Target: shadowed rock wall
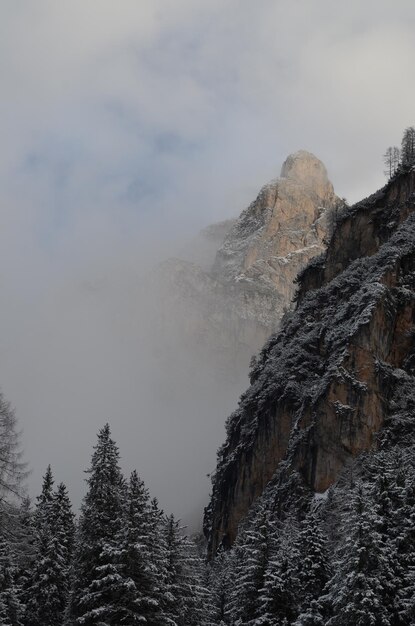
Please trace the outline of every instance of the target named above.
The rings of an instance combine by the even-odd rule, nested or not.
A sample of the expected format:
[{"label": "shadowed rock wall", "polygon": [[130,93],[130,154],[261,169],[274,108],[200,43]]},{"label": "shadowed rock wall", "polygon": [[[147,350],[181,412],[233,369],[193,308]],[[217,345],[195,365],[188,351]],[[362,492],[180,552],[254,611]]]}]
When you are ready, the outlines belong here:
[{"label": "shadowed rock wall", "polygon": [[295,469],[302,477],[305,486],[317,492],[323,492],[335,481],[339,472],[349,460],[376,444],[376,435],[392,412],[392,397],[401,378],[413,375],[415,318],[415,220],[414,207],[415,172],[397,175],[384,189],[364,201],[342,212],[326,253],[315,259],[300,277],[298,308],[284,322],[280,331],[268,341],[251,373],[251,386],[241,398],[240,406],[227,421],[227,440],[218,453],[218,465],[213,481],[213,495],[205,516],[205,531],[209,538],[211,554],[222,543],[229,545],[234,541],[239,523],[270,480],[277,478],[282,484]]}]

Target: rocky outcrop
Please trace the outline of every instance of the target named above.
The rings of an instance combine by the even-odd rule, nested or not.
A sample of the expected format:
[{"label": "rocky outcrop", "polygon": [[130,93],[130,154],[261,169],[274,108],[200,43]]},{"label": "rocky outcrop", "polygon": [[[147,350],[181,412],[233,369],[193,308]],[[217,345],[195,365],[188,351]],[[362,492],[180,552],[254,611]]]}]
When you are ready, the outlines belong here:
[{"label": "rocky outcrop", "polygon": [[217,471],[213,479],[213,495],[205,516],[205,531],[209,539],[211,554],[221,543],[228,545],[234,541],[240,521],[271,480],[283,486],[295,472],[300,476],[305,488],[322,493],[334,482],[345,465],[361,453],[378,444],[380,435],[392,437],[395,430],[404,429],[410,418],[408,408],[402,407],[405,386],[413,388],[415,357],[415,171],[398,175],[383,189],[364,201],[341,211],[327,251],[312,261],[300,278],[297,310],[285,319],[282,329],[267,342],[251,372],[251,386],[242,397],[239,407],[227,422],[227,441],[219,451]]},{"label": "rocky outcrop", "polygon": [[[224,241],[219,245],[213,267],[204,270],[197,264],[178,259],[171,259],[160,266],[159,277],[163,286],[160,311],[170,311],[175,320],[181,320],[182,332],[189,343],[216,354],[218,361],[217,371],[231,377],[247,370],[250,357],[257,352],[271,333],[276,330],[283,314],[290,308],[295,289],[294,280],[298,272],[312,258],[322,253],[334,210],[340,203],[327,176],[325,166],[313,155],[303,150],[288,157],[281,170],[281,177],[264,186],[255,201],[235,221],[229,220],[205,229],[202,235],[212,241]],[[168,318],[163,320],[164,331],[170,332]]]},{"label": "rocky outcrop", "polygon": [[325,248],[323,241],[327,234],[329,217],[328,209],[338,205],[339,200],[335,195],[324,165],[313,155],[303,150],[288,157],[282,167],[280,178],[264,186],[256,199],[243,213],[230,231],[218,253],[213,268],[213,273],[222,279],[241,282],[260,281],[274,287],[284,301],[293,294],[292,282],[299,270],[311,258],[322,252]]}]

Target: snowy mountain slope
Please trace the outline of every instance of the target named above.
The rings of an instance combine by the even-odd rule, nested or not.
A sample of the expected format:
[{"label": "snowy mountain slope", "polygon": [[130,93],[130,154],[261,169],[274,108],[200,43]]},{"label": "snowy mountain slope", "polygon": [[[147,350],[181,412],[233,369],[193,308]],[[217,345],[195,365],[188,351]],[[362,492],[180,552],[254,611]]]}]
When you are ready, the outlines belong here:
[{"label": "snowy mountain slope", "polygon": [[213,495],[204,520],[212,553],[222,543],[228,545],[234,542],[239,524],[256,498],[262,493],[271,479],[282,485],[288,484],[294,471],[305,489],[322,492],[335,482],[343,468],[362,452],[379,443],[377,435],[387,424],[389,436],[406,429],[411,422],[410,406],[411,395],[402,396],[402,389],[414,384],[415,256],[415,173],[411,171],[398,175],[380,192],[342,212],[326,253],[312,261],[300,278],[298,308],[284,320],[281,330],[267,342],[251,372],[251,386],[241,398],[239,407],[227,421],[227,440],[219,451],[217,469],[213,479]]}]

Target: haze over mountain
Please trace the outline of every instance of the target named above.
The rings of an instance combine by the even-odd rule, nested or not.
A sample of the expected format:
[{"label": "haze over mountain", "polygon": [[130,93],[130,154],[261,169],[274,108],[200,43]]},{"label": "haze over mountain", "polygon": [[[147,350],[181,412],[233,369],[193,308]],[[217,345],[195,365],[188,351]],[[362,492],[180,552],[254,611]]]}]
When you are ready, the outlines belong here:
[{"label": "haze over mountain", "polygon": [[311,153],[300,151],[288,157],[282,166],[281,177],[270,182],[261,189],[257,197],[242,213],[238,219],[215,225],[203,231],[199,240],[216,238],[217,248],[213,261],[205,267],[196,263],[175,258],[162,263],[155,278],[161,290],[157,308],[160,327],[158,335],[164,348],[179,332],[180,346],[189,347],[204,360],[212,363],[212,375],[223,381],[242,383],[246,379],[249,363],[271,333],[277,329],[283,314],[291,308],[296,287],[294,281],[299,271],[304,268],[309,260],[323,251],[336,212],[342,205],[342,201],[335,195],[324,165]]},{"label": "haze over mountain", "polygon": [[[26,456],[33,471],[29,480],[31,494],[36,494],[48,460],[78,503],[84,491],[83,474],[97,430],[109,419],[123,452],[126,471],[136,465],[168,509],[176,493],[200,493],[200,482],[193,479],[212,470],[214,463],[210,454],[198,465],[207,440],[214,449],[222,438],[224,416],[233,409],[241,386],[226,391],[221,410],[202,413],[211,400],[207,392],[210,368],[193,369],[187,356],[177,366],[181,382],[193,388],[195,401],[151,373],[153,360],[146,360],[148,342],[145,336],[147,309],[137,315],[141,281],[162,259],[187,256],[180,252],[196,232],[214,222],[232,219],[255,198],[263,183],[274,178],[287,154],[302,149],[314,151],[327,165],[337,193],[353,202],[383,184],[381,154],[411,120],[415,84],[410,80],[414,50],[412,2],[400,1],[398,7],[388,2],[335,4],[327,0],[312,5],[304,0],[255,3],[190,0],[141,2],[101,0],[62,2],[5,0],[0,8],[2,105],[1,109],[0,202],[1,332],[0,386],[15,407],[22,427]],[[192,415],[199,415],[202,431],[187,431]],[[147,397],[160,405],[156,418],[148,409]],[[185,457],[173,454],[171,442],[185,447]],[[166,411],[163,395],[168,405],[188,403],[178,411]],[[164,484],[180,471],[183,483]],[[184,431],[195,444],[184,446]],[[209,420],[215,421],[214,434],[207,431]]]},{"label": "haze over mountain", "polygon": [[[413,0],[338,3],[331,0],[174,0],[3,0],[0,4],[0,460],[0,626],[116,626],[141,623],[156,626],[409,626],[415,625],[415,567],[414,312],[415,84],[413,77],[415,9]],[[177,517],[199,530],[205,505],[205,540],[183,535]]]}]

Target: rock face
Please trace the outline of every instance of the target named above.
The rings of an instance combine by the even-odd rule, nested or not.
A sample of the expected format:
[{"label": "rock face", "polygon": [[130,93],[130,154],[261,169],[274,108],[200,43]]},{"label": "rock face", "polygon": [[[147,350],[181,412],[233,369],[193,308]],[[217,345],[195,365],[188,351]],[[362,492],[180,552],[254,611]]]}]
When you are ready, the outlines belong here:
[{"label": "rock face", "polygon": [[272,285],[281,296],[282,300],[293,293],[292,283],[298,271],[312,257],[324,250],[323,240],[327,233],[328,223],[328,208],[336,206],[339,201],[335,195],[324,165],[313,155],[303,150],[288,157],[282,167],[280,178],[263,187],[257,198],[243,213],[230,231],[218,253],[213,268],[213,273],[223,279],[242,281],[259,281]]},{"label": "rock face", "polygon": [[167,260],[160,269],[163,286],[163,301],[159,310],[175,310],[182,321],[184,334],[191,342],[216,353],[219,359],[218,372],[230,375],[247,370],[250,357],[257,352],[271,333],[276,330],[284,312],[290,308],[295,289],[294,278],[310,259],[323,252],[333,213],[340,203],[327,176],[325,166],[313,155],[303,150],[288,157],[282,168],[281,177],[264,186],[255,201],[234,221],[229,220],[204,230],[203,236],[218,241],[224,237],[224,241],[219,247],[212,267],[205,270],[196,264],[178,259]]},{"label": "rock face", "polygon": [[[213,495],[205,516],[205,530],[212,554],[220,544],[230,545],[236,537],[238,526],[253,502],[271,481],[279,485],[281,495],[293,474],[298,475],[305,489],[323,493],[334,482],[345,465],[362,452],[376,446],[386,424],[394,426],[388,432],[404,429],[414,408],[405,406],[405,388],[412,388],[415,380],[415,172],[411,171],[398,175],[380,191],[362,202],[341,211],[327,251],[313,260],[301,274],[297,309],[285,319],[280,331],[267,342],[251,372],[251,386],[241,398],[240,405],[227,421],[227,440],[219,451],[217,471],[213,479]],[[296,183],[305,176],[309,180],[309,169],[294,154],[282,168],[288,182],[291,172],[296,172]],[[323,172],[316,166],[316,181],[322,197],[330,192]],[[246,261],[248,254],[239,254],[238,262]],[[276,506],[283,506],[284,495]]]}]

